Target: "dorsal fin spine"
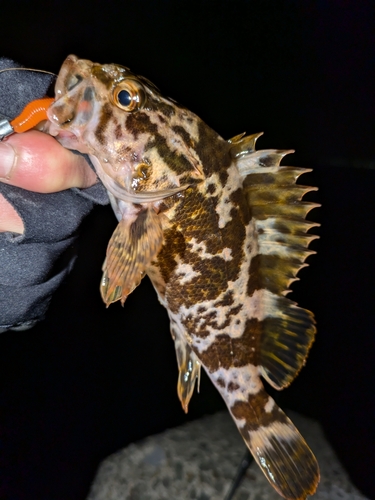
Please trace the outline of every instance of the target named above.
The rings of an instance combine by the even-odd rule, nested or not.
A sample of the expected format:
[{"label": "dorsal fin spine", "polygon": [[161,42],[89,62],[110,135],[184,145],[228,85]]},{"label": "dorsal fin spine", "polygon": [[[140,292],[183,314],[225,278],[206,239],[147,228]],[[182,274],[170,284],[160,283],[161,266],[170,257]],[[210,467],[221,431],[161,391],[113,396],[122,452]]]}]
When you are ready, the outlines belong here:
[{"label": "dorsal fin spine", "polygon": [[258,253],[251,261],[248,291],[250,298],[263,289],[269,291],[274,298],[273,303],[266,300],[267,293],[263,295],[265,301],[263,305],[268,311],[267,319],[263,322],[259,366],[262,375],[275,389],[282,389],[290,384],[302,367],[316,332],[314,317],[311,313],[285,297],[290,291],[289,287],[297,278],[298,272],[309,264],[304,261],[316,251],[308,249],[310,242],[316,239],[317,235],[307,233],[310,229],[320,224],[304,220],[308,213],[320,205],[310,201],[302,201],[304,195],[318,188],[296,184],[297,179],[303,174],[311,171],[311,169],[284,166],[280,166],[281,160],[292,150],[250,150],[249,144],[254,147],[259,134],[243,137],[233,144],[231,153],[243,178],[243,189],[257,233]]}]

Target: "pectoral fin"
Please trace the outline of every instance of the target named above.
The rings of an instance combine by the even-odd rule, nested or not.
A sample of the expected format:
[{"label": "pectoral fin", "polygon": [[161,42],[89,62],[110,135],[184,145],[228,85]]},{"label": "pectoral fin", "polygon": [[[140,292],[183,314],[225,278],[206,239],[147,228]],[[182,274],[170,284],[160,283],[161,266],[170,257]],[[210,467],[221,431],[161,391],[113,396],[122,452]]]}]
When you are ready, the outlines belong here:
[{"label": "pectoral fin", "polygon": [[146,269],[150,263],[156,256],[162,245],[163,239],[163,235],[160,216],[156,214],[153,208],[149,208],[140,211],[135,220],[122,219],[119,223],[112,236],[108,245],[106,258],[103,267],[103,275],[100,288],[102,297],[107,306],[111,303],[120,300],[123,305],[128,296],[140,282],[145,273]]}]

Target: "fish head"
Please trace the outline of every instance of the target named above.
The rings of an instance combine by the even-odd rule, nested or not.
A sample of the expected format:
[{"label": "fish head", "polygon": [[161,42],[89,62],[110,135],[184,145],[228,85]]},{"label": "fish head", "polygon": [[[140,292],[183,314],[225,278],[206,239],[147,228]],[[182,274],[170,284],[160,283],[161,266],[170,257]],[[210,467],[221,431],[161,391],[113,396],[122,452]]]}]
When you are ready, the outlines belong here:
[{"label": "fish head", "polygon": [[157,87],[148,80],[131,72],[129,68],[115,64],[99,64],[70,55],[63,64],[59,73],[55,88],[56,99],[48,111],[49,127],[48,132],[57,138],[63,146],[89,154],[100,177],[110,192],[114,184],[118,188],[114,195],[120,197],[118,189],[124,189],[129,192],[171,190],[190,185],[203,177],[199,158],[195,151],[195,145],[198,140],[198,130],[200,119],[188,110],[171,99],[162,96]]}]

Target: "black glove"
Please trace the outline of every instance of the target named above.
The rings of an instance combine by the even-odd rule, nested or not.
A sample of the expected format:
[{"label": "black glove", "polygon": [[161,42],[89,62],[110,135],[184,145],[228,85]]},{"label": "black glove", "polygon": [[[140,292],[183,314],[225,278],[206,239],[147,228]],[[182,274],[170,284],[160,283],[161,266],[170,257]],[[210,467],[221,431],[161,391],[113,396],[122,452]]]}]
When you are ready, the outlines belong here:
[{"label": "black glove", "polygon": [[[81,190],[76,188],[50,194],[35,193],[0,182],[0,192],[13,206],[22,218],[25,229],[23,235],[7,232],[0,233],[0,332],[10,329],[19,330],[29,328],[43,318],[53,293],[61,283],[72,267],[75,257],[71,253],[72,244],[77,235],[77,229],[82,220],[90,211],[96,203],[104,205],[109,202],[107,194],[102,184],[98,183],[89,188]],[[26,71],[8,71],[0,74],[0,118],[12,119],[20,113],[25,105],[30,101],[44,96],[53,79],[50,75]],[[20,66],[10,60],[0,59],[0,69]],[[54,266],[58,259],[58,269]]]}]

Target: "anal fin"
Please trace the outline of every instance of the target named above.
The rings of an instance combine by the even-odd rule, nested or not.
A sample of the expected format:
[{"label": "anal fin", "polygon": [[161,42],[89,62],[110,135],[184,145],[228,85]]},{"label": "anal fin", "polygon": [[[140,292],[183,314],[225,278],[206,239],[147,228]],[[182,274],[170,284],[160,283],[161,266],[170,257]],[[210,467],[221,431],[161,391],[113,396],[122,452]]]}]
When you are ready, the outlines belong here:
[{"label": "anal fin", "polygon": [[187,413],[189,403],[194,391],[196,380],[198,380],[198,393],[199,389],[201,368],[201,364],[198,358],[184,339],[180,338],[180,336],[176,334],[173,327],[171,327],[172,336],[174,340],[177,360],[179,371],[177,389],[179,398],[181,402],[183,410]]}]

